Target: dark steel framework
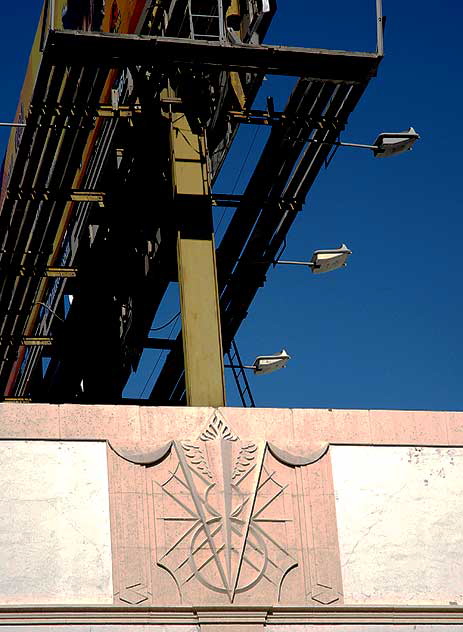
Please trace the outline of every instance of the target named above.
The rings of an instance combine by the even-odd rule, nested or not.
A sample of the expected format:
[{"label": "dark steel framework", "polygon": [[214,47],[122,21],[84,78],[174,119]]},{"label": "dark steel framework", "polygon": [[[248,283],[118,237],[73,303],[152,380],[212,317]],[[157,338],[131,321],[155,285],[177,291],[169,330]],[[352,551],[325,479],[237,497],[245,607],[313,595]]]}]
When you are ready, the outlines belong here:
[{"label": "dark steel framework", "polygon": [[[172,12],[167,25],[153,14],[138,36],[52,30],[48,35],[32,101],[0,217],[1,252],[0,257],[0,388],[7,396],[41,401],[118,402],[130,374],[137,366],[144,348],[156,346],[169,352],[148,400],[150,404],[173,405],[186,401],[181,331],[174,341],[148,339],[150,327],[169,284],[177,280],[175,241],[179,219],[172,211],[171,192],[166,174],[170,165],[164,112],[184,112],[191,126],[206,129],[211,179],[215,181],[240,123],[267,124],[272,129],[243,195],[213,194],[213,204],[235,208],[216,253],[224,353],[230,353],[235,336],[259,288],[264,284],[268,268],[283,248],[287,234],[329,152],[327,142],[336,141],[382,59],[382,51],[367,53],[265,46],[260,44],[275,10],[274,4],[257,27],[250,23],[237,42],[224,27],[217,37],[192,39],[191,30],[184,32],[185,14]],[[252,103],[266,73],[299,77],[283,112],[252,110]],[[83,150],[95,125],[100,128],[87,165],[81,164]],[[109,80],[113,84],[112,103],[101,103],[102,89]],[[240,79],[245,101],[231,88],[231,74]],[[83,190],[72,189],[77,173],[84,167]],[[176,97],[166,97],[165,83],[175,84]],[[183,211],[194,219],[194,200]],[[42,357],[49,356],[48,370],[42,370]],[[71,294],[73,304],[66,308],[63,299]],[[54,279],[47,272],[51,265],[58,270]]]}]

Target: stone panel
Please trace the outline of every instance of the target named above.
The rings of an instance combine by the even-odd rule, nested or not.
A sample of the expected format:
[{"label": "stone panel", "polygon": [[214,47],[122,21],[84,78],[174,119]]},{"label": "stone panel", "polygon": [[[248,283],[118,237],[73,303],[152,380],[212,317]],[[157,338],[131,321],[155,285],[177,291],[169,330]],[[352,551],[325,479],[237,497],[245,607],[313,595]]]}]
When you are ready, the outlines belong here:
[{"label": "stone panel", "polygon": [[112,603],[111,556],[106,443],[100,442],[17,441],[0,441],[0,604],[77,604],[82,603],[103,604]]},{"label": "stone panel", "polygon": [[291,437],[281,436],[277,445],[264,440],[251,426],[241,425],[241,431],[250,433],[241,437],[222,411],[211,412],[209,418],[192,435],[183,437],[181,419],[169,442],[153,450],[141,445],[129,449],[115,445],[110,459],[111,503],[114,555],[115,601],[138,605],[206,605],[310,604],[315,606],[342,603],[342,591],[331,468],[327,446],[298,455],[292,449]]},{"label": "stone panel", "polygon": [[463,566],[462,561],[463,539],[463,448],[454,448],[387,446],[331,446],[332,461],[345,604],[418,604],[463,605]]},{"label": "stone panel", "polygon": [[150,604],[152,592],[151,585],[149,532],[145,473],[143,468],[118,457],[113,450],[109,449],[108,454],[109,468],[111,520],[112,528],[114,599],[115,604],[142,605]]}]

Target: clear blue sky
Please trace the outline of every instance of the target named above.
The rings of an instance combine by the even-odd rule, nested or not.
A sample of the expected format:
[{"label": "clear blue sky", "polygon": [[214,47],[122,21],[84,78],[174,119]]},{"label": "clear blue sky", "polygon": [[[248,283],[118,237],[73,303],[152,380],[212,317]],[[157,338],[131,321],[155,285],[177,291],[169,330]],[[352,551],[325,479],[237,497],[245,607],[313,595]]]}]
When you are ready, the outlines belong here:
[{"label": "clear blue sky", "polygon": [[[251,363],[256,355],[286,348],[293,357],[287,369],[266,377],[250,377],[256,402],[259,406],[462,410],[462,326],[463,301],[461,289],[462,194],[461,159],[461,56],[460,45],[463,10],[456,0],[428,2],[386,0],[386,55],[376,79],[372,81],[342,138],[347,141],[371,143],[380,131],[398,131],[413,125],[422,137],[411,153],[386,159],[375,159],[368,151],[340,149],[328,170],[321,172],[289,236],[285,259],[308,259],[316,248],[337,247],[344,241],[354,252],[347,268],[327,275],[313,276],[307,270],[282,266],[272,270],[237,338],[243,360]],[[271,43],[354,50],[373,50],[375,45],[374,0],[326,1],[323,5],[305,0],[282,0],[266,42]],[[1,86],[0,120],[7,121],[13,117],[40,8],[38,1],[24,0],[20,3],[3,2],[0,11]],[[241,191],[253,162],[253,150],[237,184],[238,157],[247,153],[243,146],[230,159],[219,189]],[[271,94],[282,106],[289,90],[289,81],[266,80],[262,97]],[[150,368],[146,362],[133,384],[131,395],[139,395],[149,375]],[[171,315],[175,301],[165,306],[155,322],[161,324]],[[228,389],[229,405],[239,404],[231,382]],[[254,150],[262,143],[265,132],[260,130],[254,142]],[[0,152],[4,151],[7,135],[0,130]],[[254,139],[254,130],[246,128],[247,142]],[[158,352],[151,352],[151,363]]]}]

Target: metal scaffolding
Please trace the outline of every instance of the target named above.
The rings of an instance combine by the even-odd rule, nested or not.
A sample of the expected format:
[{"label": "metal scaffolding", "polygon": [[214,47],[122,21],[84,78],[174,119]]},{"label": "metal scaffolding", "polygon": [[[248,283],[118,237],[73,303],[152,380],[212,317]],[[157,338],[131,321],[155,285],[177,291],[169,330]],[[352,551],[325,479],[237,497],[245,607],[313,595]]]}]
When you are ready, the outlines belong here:
[{"label": "metal scaffolding", "polygon": [[[0,212],[2,282],[0,286],[0,388],[6,396],[37,401],[121,402],[124,387],[145,348],[156,346],[169,352],[148,399],[153,404],[224,405],[223,360],[270,267],[284,244],[288,232],[330,150],[329,143],[336,141],[382,59],[382,27],[378,29],[378,50],[374,53],[268,46],[261,44],[276,8],[274,3],[191,1],[154,3],[135,35],[49,29],[24,129],[20,130],[18,149]],[[215,192],[213,187],[240,124],[269,125],[270,134],[242,196]],[[171,282],[179,282],[183,326],[176,340],[156,343],[149,336],[150,325]],[[283,111],[252,109],[253,101],[266,74],[294,76],[298,79]],[[212,206],[232,206],[234,210],[219,246],[215,248]],[[378,2],[378,24],[383,20]],[[47,370],[41,367],[46,354]],[[73,304],[64,306],[69,295]]]}]

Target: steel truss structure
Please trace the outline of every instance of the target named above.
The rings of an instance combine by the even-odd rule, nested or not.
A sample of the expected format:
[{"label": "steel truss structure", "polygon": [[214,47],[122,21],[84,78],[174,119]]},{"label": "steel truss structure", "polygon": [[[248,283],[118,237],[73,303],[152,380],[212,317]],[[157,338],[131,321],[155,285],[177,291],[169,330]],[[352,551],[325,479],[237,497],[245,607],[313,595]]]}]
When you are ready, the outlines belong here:
[{"label": "steel truss structure", "polygon": [[[218,248],[213,248],[220,313],[218,342],[221,356],[230,351],[235,336],[273,262],[284,245],[289,230],[330,150],[328,143],[337,140],[383,57],[380,45],[375,53],[265,46],[261,42],[277,7],[271,2],[269,12],[252,12],[253,2],[156,2],[136,35],[49,30],[25,127],[20,131],[18,151],[0,214],[1,251],[0,256],[0,387],[5,396],[52,402],[120,402],[125,385],[146,347],[169,350],[148,402],[158,405],[177,405],[185,402],[185,338],[181,332],[175,341],[149,339],[150,326],[170,283],[180,280],[175,247],[182,259],[182,233],[191,242],[213,237],[212,204],[235,208]],[[265,124],[272,128],[243,195],[211,192],[240,124]],[[266,74],[295,76],[298,80],[283,111],[252,110],[252,103]],[[42,368],[42,357],[49,359],[46,372]],[[73,296],[72,305],[65,307],[66,296]],[[89,158],[81,162],[85,149]]]}]

